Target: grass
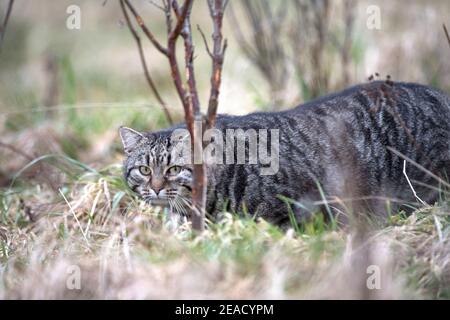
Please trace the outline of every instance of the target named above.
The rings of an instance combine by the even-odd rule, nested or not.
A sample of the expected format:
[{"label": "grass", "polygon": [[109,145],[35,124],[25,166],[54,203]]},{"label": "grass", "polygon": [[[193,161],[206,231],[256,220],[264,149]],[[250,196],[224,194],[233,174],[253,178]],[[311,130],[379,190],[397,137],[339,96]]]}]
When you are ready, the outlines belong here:
[{"label": "grass", "polygon": [[[331,228],[319,218],[304,226],[284,232],[266,222],[228,214],[219,223],[209,223],[205,234],[199,235],[192,234],[188,221],[176,227],[166,212],[158,212],[144,204],[127,189],[121,177],[120,165],[111,165],[101,169],[94,169],[68,157],[60,157],[61,167],[79,173],[71,176],[63,188],[56,192],[43,185],[26,185],[19,179],[12,187],[3,189],[0,195],[0,298],[195,298],[263,298],[450,298],[450,271],[448,253],[450,234],[449,203],[445,201],[430,208],[418,210],[408,217],[401,213],[393,216],[384,228],[370,231],[361,241],[351,229]],[[381,290],[369,290],[363,285],[368,277],[367,265],[375,265],[381,268]],[[69,284],[72,268],[79,268],[81,277],[80,290],[71,290]]]},{"label": "grass", "polygon": [[[9,183],[0,189],[0,298],[64,298],[114,298],[191,298],[198,299],[213,298],[246,299],[346,298],[353,299],[374,298],[414,298],[443,299],[450,298],[450,272],[448,252],[450,235],[449,203],[444,194],[435,206],[418,210],[408,217],[402,212],[392,215],[383,228],[373,228],[362,236],[350,227],[338,227],[336,222],[326,223],[327,215],[318,215],[308,223],[300,224],[292,223],[292,228],[286,232],[264,221],[255,221],[250,211],[240,217],[230,213],[217,223],[208,222],[207,229],[203,235],[193,234],[187,220],[178,226],[168,214],[149,207],[130,192],[122,178],[120,162],[123,156],[111,123],[127,122],[137,127],[150,124],[155,127],[162,126],[159,109],[150,114],[139,108],[127,110],[125,114],[118,108],[81,110],[80,105],[75,105],[76,117],[70,117],[63,107],[49,122],[60,124],[48,132],[44,119],[22,138],[37,148],[42,137],[34,132],[43,126],[47,138],[61,144],[62,149],[22,162],[19,168],[8,173]],[[368,290],[366,284],[370,264],[381,269],[381,290]],[[80,271],[80,289],[69,289],[74,269]],[[94,158],[94,150],[104,143],[109,147]],[[4,159],[23,160],[15,154],[4,153]],[[56,187],[42,177],[57,177]],[[14,145],[22,147],[21,132]],[[103,136],[112,136],[113,140],[103,143]],[[283,198],[289,206],[296,205],[292,200]]]},{"label": "grass", "polygon": [[[116,4],[108,3],[106,7],[94,4],[83,12],[83,29],[75,33],[64,28],[66,6],[73,3],[63,2],[57,6],[52,5],[42,12],[42,4],[19,4],[9,26],[0,61],[0,140],[27,153],[28,158],[3,148],[0,152],[0,299],[23,298],[195,298],[269,298],[282,299],[311,298],[409,298],[450,299],[449,234],[449,201],[444,196],[433,207],[417,210],[410,217],[394,212],[385,226],[371,229],[361,236],[356,230],[327,223],[321,214],[305,225],[292,222],[292,229],[284,232],[264,221],[254,221],[249,211],[242,218],[229,213],[218,223],[208,223],[206,232],[199,236],[192,233],[188,221],[177,227],[168,214],[148,207],[128,190],[121,176],[120,162],[123,157],[116,130],[123,123],[138,130],[150,130],[167,126],[163,114],[151,98],[142,73],[135,46],[127,29],[121,27]],[[362,82],[372,72],[388,73],[399,79],[439,83],[441,87],[448,88],[446,63],[438,68],[431,61],[441,61],[438,56],[430,60],[429,49],[436,56],[443,52],[435,49],[441,40],[437,32],[430,33],[431,28],[412,29],[408,22],[403,29],[394,24],[398,36],[406,31],[420,34],[416,38],[423,42],[420,33],[435,34],[417,53],[422,61],[408,56],[400,61],[392,55],[391,42],[395,41],[395,52],[407,53],[410,49],[396,46],[398,37],[385,37],[393,31],[387,22],[384,30],[373,44],[363,29],[357,29],[351,58],[358,67],[373,59],[367,53],[383,54],[386,65],[376,64],[367,71],[360,68],[354,70],[354,82]],[[269,105],[266,85],[234,45],[230,45],[226,58],[221,96],[222,113],[240,113]],[[147,46],[146,53],[155,79],[172,109],[181,110],[170,79],[166,63]],[[42,106],[50,76],[43,69],[48,52],[55,53],[58,85],[56,105],[49,108]],[[198,41],[196,65],[202,100],[208,96],[210,62]],[[381,290],[367,290],[368,265],[377,265],[381,271]],[[309,88],[305,76],[292,82],[307,98]],[[149,8],[144,3],[142,11],[155,26],[163,26]],[[72,290],[70,283],[76,270],[80,271],[80,289]],[[440,29],[440,19],[430,16],[425,24],[437,23],[435,30]],[[410,21],[410,16],[406,15],[392,21]],[[209,20],[199,23],[206,30]],[[41,15],[49,11],[52,19]],[[88,3],[80,1],[83,10]]]}]

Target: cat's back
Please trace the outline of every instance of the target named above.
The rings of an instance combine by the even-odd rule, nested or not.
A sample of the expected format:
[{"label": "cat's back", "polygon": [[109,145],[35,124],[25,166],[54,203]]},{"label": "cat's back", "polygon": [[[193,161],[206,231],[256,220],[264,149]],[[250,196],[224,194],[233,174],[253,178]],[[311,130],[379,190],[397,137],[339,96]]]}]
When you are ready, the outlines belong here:
[{"label": "cat's back", "polygon": [[[242,116],[220,115],[217,122],[219,129],[254,129],[279,130],[279,144],[277,149],[279,156],[279,169],[275,175],[259,176],[253,166],[224,166],[225,175],[222,171],[215,171],[218,193],[224,198],[230,198],[236,207],[242,198],[249,208],[257,210],[263,204],[269,208],[262,210],[271,218],[282,205],[275,195],[281,194],[293,199],[317,199],[317,184],[322,186],[326,194],[334,196],[347,196],[343,183],[349,181],[356,194],[350,193],[350,197],[386,196],[410,201],[414,200],[403,176],[404,158],[409,159],[434,173],[450,172],[450,98],[440,90],[419,84],[387,81],[376,81],[354,86],[339,92],[321,97],[286,111],[274,112],[260,112]],[[435,183],[424,170],[410,170],[409,177],[427,186]],[[436,196],[424,187],[416,186],[425,201],[431,201]]]},{"label": "cat's back", "polygon": [[442,112],[441,116],[449,116],[450,110],[450,97],[442,91],[428,86],[416,83],[384,81],[374,81],[372,82],[356,85],[338,92],[323,96],[300,105],[287,112],[289,115],[296,114],[304,114],[317,113],[322,114],[326,113],[352,110],[360,108],[372,111],[380,111],[377,109],[374,110],[374,105],[381,107],[387,105],[394,106],[398,106],[423,110],[426,106],[431,105],[432,112]]},{"label": "cat's back", "polygon": [[450,119],[450,97],[442,91],[428,86],[415,83],[384,81],[375,81],[353,86],[338,92],[326,95],[299,105],[289,110],[274,112],[256,112],[243,116],[219,115],[217,120],[218,128],[241,128],[245,129],[254,128],[278,128],[282,130],[287,126],[295,124],[295,120],[312,121],[312,125],[315,119],[344,113],[373,112],[385,111],[386,107],[390,107],[391,111],[396,112],[401,116],[410,116],[419,119],[423,116],[438,116],[446,120]]}]

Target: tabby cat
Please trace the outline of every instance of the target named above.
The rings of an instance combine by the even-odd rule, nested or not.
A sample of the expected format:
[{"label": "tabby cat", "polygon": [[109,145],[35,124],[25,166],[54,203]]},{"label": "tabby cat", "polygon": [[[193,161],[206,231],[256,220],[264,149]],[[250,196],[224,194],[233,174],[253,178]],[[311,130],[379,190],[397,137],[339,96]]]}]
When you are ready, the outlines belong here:
[{"label": "tabby cat", "polygon": [[[352,87],[298,106],[290,110],[278,112],[260,112],[242,116],[218,115],[216,128],[225,134],[227,129],[278,129],[278,170],[272,174],[261,174],[261,163],[207,164],[207,212],[214,218],[223,211],[254,214],[276,224],[282,225],[289,221],[291,212],[300,221],[321,210],[335,215],[344,212],[341,199],[355,199],[363,202],[366,209],[382,215],[387,213],[386,203],[403,205],[415,202],[414,189],[420,199],[430,203],[437,199],[437,190],[450,172],[450,98],[442,92],[420,84],[385,81],[376,81]],[[177,143],[171,137],[175,129],[184,128],[182,124],[161,131],[142,133],[121,126],[120,133],[126,155],[124,166],[124,176],[131,189],[151,205],[169,206],[174,213],[188,214],[192,187],[192,165],[178,163]],[[249,150],[248,140],[245,145],[245,150]]]}]

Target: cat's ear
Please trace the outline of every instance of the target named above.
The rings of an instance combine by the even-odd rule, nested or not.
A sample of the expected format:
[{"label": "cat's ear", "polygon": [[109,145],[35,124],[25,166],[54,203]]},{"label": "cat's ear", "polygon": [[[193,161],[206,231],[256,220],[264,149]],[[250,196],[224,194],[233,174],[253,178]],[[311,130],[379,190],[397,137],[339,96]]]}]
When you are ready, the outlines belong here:
[{"label": "cat's ear", "polygon": [[121,138],[124,150],[127,154],[131,152],[137,144],[145,138],[144,135],[130,128],[121,126],[119,130],[119,134]]}]

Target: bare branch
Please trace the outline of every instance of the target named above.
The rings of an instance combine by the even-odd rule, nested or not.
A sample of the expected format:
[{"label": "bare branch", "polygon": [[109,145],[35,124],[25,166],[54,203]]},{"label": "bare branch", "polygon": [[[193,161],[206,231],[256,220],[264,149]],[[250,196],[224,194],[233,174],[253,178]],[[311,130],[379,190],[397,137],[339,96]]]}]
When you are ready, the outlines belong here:
[{"label": "bare branch", "polygon": [[123,0],[135,18],[137,22],[147,37],[152,43],[156,48],[159,51],[163,54],[167,56],[167,49],[162,46],[146,26],[142,18],[141,17],[130,3],[129,0]]},{"label": "bare branch", "polygon": [[1,49],[3,41],[6,31],[6,29],[13,6],[14,0],[10,0],[8,4],[8,5],[5,17],[2,25],[0,25],[0,49]]},{"label": "bare branch", "polygon": [[449,46],[450,46],[450,37],[449,33],[445,24],[443,24],[444,33],[445,33]]},{"label": "bare branch", "polygon": [[145,25],[141,17],[130,3],[129,0],[120,0],[124,2],[133,15],[140,26],[144,33],[154,46],[164,55],[168,57],[171,69],[172,78],[174,82],[177,92],[182,102],[187,118],[191,119],[193,124],[193,114],[190,109],[189,98],[183,85],[180,71],[179,70],[176,54],[176,41],[180,35],[182,27],[186,18],[186,16],[192,5],[192,0],[186,0],[185,4],[184,4],[176,24],[175,28],[171,31],[171,24],[170,9],[177,5],[176,0],[167,0],[165,7],[166,21],[168,29],[168,43],[167,48],[164,48],[156,39],[151,31]]},{"label": "bare branch", "polygon": [[[183,27],[181,30],[181,35],[184,39],[185,59],[185,63],[187,82],[189,93],[189,110],[193,115],[195,121],[203,121],[203,117],[201,113],[194,68],[194,47],[192,39],[192,33],[190,21],[190,15],[191,9],[188,7],[185,15],[183,10],[181,13],[175,0],[173,6],[175,13],[179,19],[184,19]],[[207,178],[204,164],[198,164],[194,163],[193,172],[195,179],[196,188],[192,188],[192,225],[195,231],[203,231],[204,227],[204,221],[206,201],[206,190]],[[187,120],[192,116],[185,113],[188,126],[192,126],[191,133],[193,150],[201,150],[203,141],[201,136],[198,136],[198,131],[193,129],[194,122],[191,123]],[[186,1],[183,9],[193,4]],[[200,135],[204,133],[200,131]]]},{"label": "bare branch", "polygon": [[224,4],[222,0],[208,0],[208,4],[211,16],[213,20],[213,42],[212,65],[211,85],[207,116],[207,124],[208,128],[212,128],[215,124],[218,105],[218,100],[220,92],[221,79],[222,69],[224,61],[224,57],[227,46],[227,41],[223,40],[222,29],[224,10],[226,3]]},{"label": "bare branch", "polygon": [[147,0],[148,2],[156,8],[163,11],[164,13],[166,9],[164,6],[162,6],[154,1],[152,0]]},{"label": "bare branch", "polygon": [[157,89],[149,73],[145,57],[140,38],[133,26],[130,20],[126,9],[124,4],[124,0],[120,0],[120,5],[129,29],[135,40],[137,44],[140,58],[141,62],[147,82],[156,98],[161,106],[169,123],[172,125],[173,121],[171,115],[165,102],[162,98]]},{"label": "bare branch", "polygon": [[[168,0],[165,4],[166,23],[168,35],[167,54],[171,70],[171,74],[178,94],[181,100],[184,110],[186,124],[191,136],[191,146],[194,147],[194,144],[202,143],[201,137],[195,137],[194,123],[195,117],[201,117],[200,108],[196,85],[193,63],[193,53],[192,34],[190,26],[190,13],[192,6],[193,0],[186,0],[180,10],[177,0]],[[194,186],[192,189],[192,225],[195,230],[199,231],[203,231],[204,225],[204,221],[206,194],[206,181],[205,168],[203,164],[194,164],[193,173],[193,178]],[[185,60],[185,65],[189,92],[184,87],[177,59],[176,50],[176,43],[180,35],[184,38]],[[176,24],[172,31],[171,24],[171,11],[173,11],[176,17]]]},{"label": "bare branch", "polygon": [[165,16],[166,18],[166,22],[167,34],[171,34],[170,33],[172,29],[171,9],[171,4],[170,0],[163,0]]},{"label": "bare branch", "polygon": [[169,36],[169,42],[175,40],[180,34],[184,25],[186,18],[190,12],[192,6],[193,0],[186,0],[180,12],[177,1],[173,0],[172,5],[173,8],[176,13],[177,17],[177,23],[174,29]]},{"label": "bare branch", "polygon": [[421,171],[434,179],[443,186],[450,188],[450,183],[443,179],[424,167],[424,166],[416,162],[412,159],[403,154],[395,149],[389,146],[385,147],[393,153],[403,159],[406,160]]},{"label": "bare branch", "polygon": [[181,15],[181,14],[178,4],[177,0],[168,0],[173,2],[170,3],[172,3],[171,8],[172,6],[173,12],[174,12],[177,19],[180,19]]},{"label": "bare branch", "polygon": [[[194,48],[190,18],[193,0],[185,0],[181,8],[176,0],[162,0],[166,20],[167,36],[167,49],[163,48],[154,38],[152,33],[146,28],[139,16],[129,3],[129,0],[120,0],[124,14],[132,34],[138,44],[142,63],[146,70],[146,65],[139,36],[133,28],[127,16],[124,4],[128,7],[152,43],[168,58],[171,71],[171,76],[184,109],[186,125],[191,135],[191,146],[196,150],[204,148],[202,138],[194,127],[195,120],[204,120],[200,107],[194,68]],[[221,72],[227,43],[222,40],[222,28],[223,12],[228,1],[218,0],[210,1],[208,3],[214,28],[213,37],[213,52],[209,49],[205,36],[199,28],[213,64],[211,80],[211,90],[208,108],[208,115],[207,122],[208,126],[213,126],[215,122],[221,78]],[[206,169],[204,163],[194,163],[193,168],[192,209],[192,225],[194,230],[200,231],[204,230],[204,223],[206,200],[206,188],[207,182]],[[180,36],[184,39],[186,82],[182,77],[176,54],[176,43]],[[172,13],[176,19],[175,27],[172,29]],[[152,82],[147,70],[146,75],[148,82]]]},{"label": "bare branch", "polygon": [[181,34],[184,40],[185,54],[185,63],[187,79],[188,86],[190,98],[194,114],[200,114],[200,106],[197,89],[195,76],[193,59],[194,53],[194,46],[192,40],[192,34],[190,22],[190,11],[189,9],[184,22],[184,26],[182,30]]},{"label": "bare branch", "polygon": [[[189,130],[192,136],[193,132],[194,114],[192,105],[190,102],[189,96],[186,91],[183,84],[181,75],[178,64],[176,53],[176,42],[181,33],[184,22],[191,8],[193,0],[186,0],[183,6],[182,11],[177,18],[177,23],[175,27],[168,36],[168,51],[167,55],[170,63],[172,78],[174,81],[175,86],[184,108],[185,114],[185,119]],[[176,1],[173,1],[171,5],[175,12],[178,10],[178,5]]]},{"label": "bare branch", "polygon": [[204,33],[200,27],[201,26],[197,25],[197,29],[200,33],[204,42],[206,50],[207,50],[208,55],[212,58],[213,58],[213,55],[211,51],[210,50],[208,43],[206,39],[206,37]]}]

